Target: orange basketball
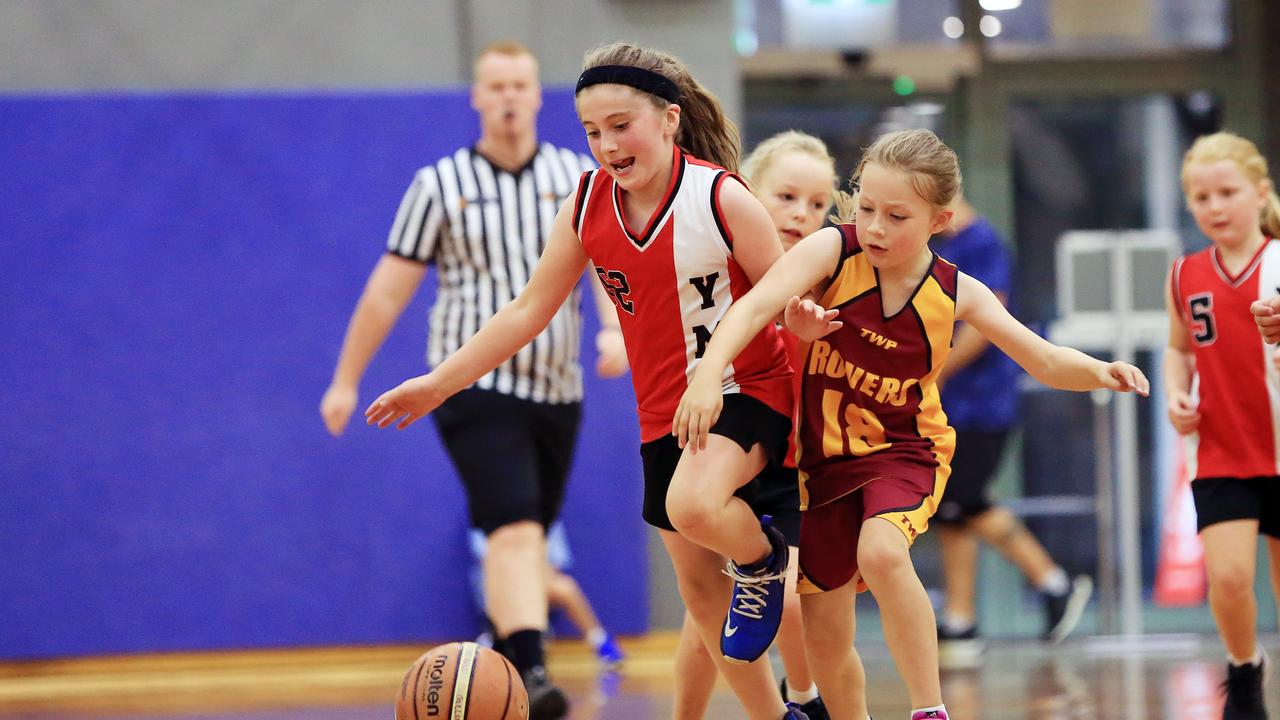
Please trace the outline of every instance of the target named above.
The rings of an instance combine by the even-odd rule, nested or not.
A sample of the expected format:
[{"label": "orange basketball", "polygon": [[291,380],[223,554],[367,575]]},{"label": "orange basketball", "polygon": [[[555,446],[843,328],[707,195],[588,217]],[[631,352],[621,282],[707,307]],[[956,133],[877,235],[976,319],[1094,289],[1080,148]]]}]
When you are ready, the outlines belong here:
[{"label": "orange basketball", "polygon": [[529,709],[527,692],[514,666],[499,653],[471,642],[455,642],[432,648],[416,660],[406,674],[396,700],[396,720],[527,720]]}]

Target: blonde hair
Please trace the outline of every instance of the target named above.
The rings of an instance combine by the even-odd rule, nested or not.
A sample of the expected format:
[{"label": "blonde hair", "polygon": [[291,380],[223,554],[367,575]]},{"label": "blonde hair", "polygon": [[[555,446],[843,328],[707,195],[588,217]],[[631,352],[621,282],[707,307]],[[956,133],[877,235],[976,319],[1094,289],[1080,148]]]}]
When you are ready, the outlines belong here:
[{"label": "blonde hair", "polygon": [[962,181],[958,158],[955,152],[928,129],[908,129],[884,134],[866,149],[849,182],[854,189],[854,193],[838,192],[836,201],[837,211],[831,218],[838,223],[852,223],[856,213],[856,193],[864,168],[871,163],[907,173],[912,186],[919,196],[939,209],[949,206],[960,190]]},{"label": "blonde hair", "polygon": [[790,151],[808,155],[822,162],[831,168],[832,176],[835,176],[835,161],[824,142],[820,139],[809,134],[794,130],[789,130],[774,135],[757,145],[742,162],[741,173],[748,182],[754,185],[764,177],[777,159]]},{"label": "blonde hair", "polygon": [[[1190,166],[1194,164],[1211,164],[1222,161],[1232,161],[1249,182],[1256,184],[1263,182],[1271,183],[1266,160],[1252,142],[1238,135],[1228,132],[1219,132],[1199,137],[1186,152],[1183,159],[1181,178],[1184,194],[1187,190]],[[1273,186],[1267,193],[1266,202],[1260,214],[1259,224],[1263,232],[1270,237],[1280,237],[1280,200]]]},{"label": "blonde hair", "polygon": [[529,47],[519,41],[509,40],[500,40],[486,44],[475,57],[473,65],[473,78],[480,62],[485,56],[492,54],[514,57],[529,56],[537,68],[537,57]]},{"label": "blonde hair", "polygon": [[[675,139],[676,144],[693,156],[736,172],[741,149],[739,132],[736,126],[726,115],[717,98],[694,79],[682,61],[667,53],[619,42],[589,52],[585,58],[583,70],[606,65],[622,65],[641,68],[661,75],[674,82],[679,90],[680,123]],[[657,96],[645,93],[657,108],[665,109],[669,102]]]}]

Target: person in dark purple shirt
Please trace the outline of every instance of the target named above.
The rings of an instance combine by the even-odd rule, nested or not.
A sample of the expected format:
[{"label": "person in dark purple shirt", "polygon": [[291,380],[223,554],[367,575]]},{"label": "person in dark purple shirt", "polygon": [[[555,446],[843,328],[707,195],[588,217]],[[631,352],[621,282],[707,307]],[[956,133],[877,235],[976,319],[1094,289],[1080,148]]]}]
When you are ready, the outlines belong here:
[{"label": "person in dark purple shirt", "polygon": [[[952,474],[934,520],[940,532],[945,599],[938,621],[940,661],[944,667],[962,667],[976,662],[982,650],[976,623],[976,583],[979,539],[985,541],[1019,569],[1040,592],[1044,602],[1046,617],[1043,638],[1057,643],[1074,629],[1092,592],[1092,580],[1086,576],[1070,578],[1029,531],[1009,510],[993,502],[988,489],[1002,458],[1006,443],[1018,420],[1018,366],[971,327],[959,323],[949,359],[940,376],[942,406],[957,435]],[[962,196],[953,203],[954,219],[950,230],[934,239],[934,251],[989,287],[1009,307],[1012,294],[1012,265],[1009,250],[988,220],[978,214]]]}]

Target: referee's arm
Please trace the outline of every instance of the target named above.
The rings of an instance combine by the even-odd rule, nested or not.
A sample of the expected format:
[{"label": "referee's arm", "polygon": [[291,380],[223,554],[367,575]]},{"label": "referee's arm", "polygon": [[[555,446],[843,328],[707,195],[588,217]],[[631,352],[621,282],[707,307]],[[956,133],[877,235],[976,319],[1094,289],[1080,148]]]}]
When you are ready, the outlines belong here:
[{"label": "referee's arm", "polygon": [[342,434],[358,402],[358,385],[369,363],[413,297],[425,276],[426,264],[388,253],[382,256],[370,276],[349,322],[332,380],[322,399],[321,414],[328,430],[334,437]]}]

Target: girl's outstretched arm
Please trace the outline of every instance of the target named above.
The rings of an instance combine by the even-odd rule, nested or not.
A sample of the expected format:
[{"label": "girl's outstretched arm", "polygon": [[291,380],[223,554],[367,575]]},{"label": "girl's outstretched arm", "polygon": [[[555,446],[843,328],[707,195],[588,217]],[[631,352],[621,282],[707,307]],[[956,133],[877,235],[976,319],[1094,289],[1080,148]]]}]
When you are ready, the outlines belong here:
[{"label": "girl's outstretched arm", "polygon": [[515,354],[547,326],[583,274],[588,258],[571,224],[573,201],[572,197],[561,208],[554,221],[548,243],[527,285],[519,295],[495,314],[474,336],[430,373],[412,378],[383,394],[369,406],[365,413],[368,424],[385,428],[396,422],[398,429],[404,429],[433,410],[449,397],[468,386]]},{"label": "girl's outstretched arm", "polygon": [[826,228],[806,237],[781,257],[746,295],[736,301],[715,329],[674,416],[672,431],[681,447],[692,442],[695,451],[704,448],[709,429],[718,418],[723,403],[722,382],[725,369],[760,330],[783,310],[791,299],[809,290],[831,274],[838,261],[842,242],[840,232],[833,228]]},{"label": "girl's outstretched arm", "polygon": [[1037,335],[1013,317],[990,289],[976,279],[961,272],[958,277],[956,319],[967,322],[1008,355],[1038,381],[1058,389],[1082,391],[1104,388],[1122,392],[1135,392],[1146,397],[1149,392],[1149,381],[1137,367],[1123,362],[1105,363],[1073,348],[1053,344]]}]

